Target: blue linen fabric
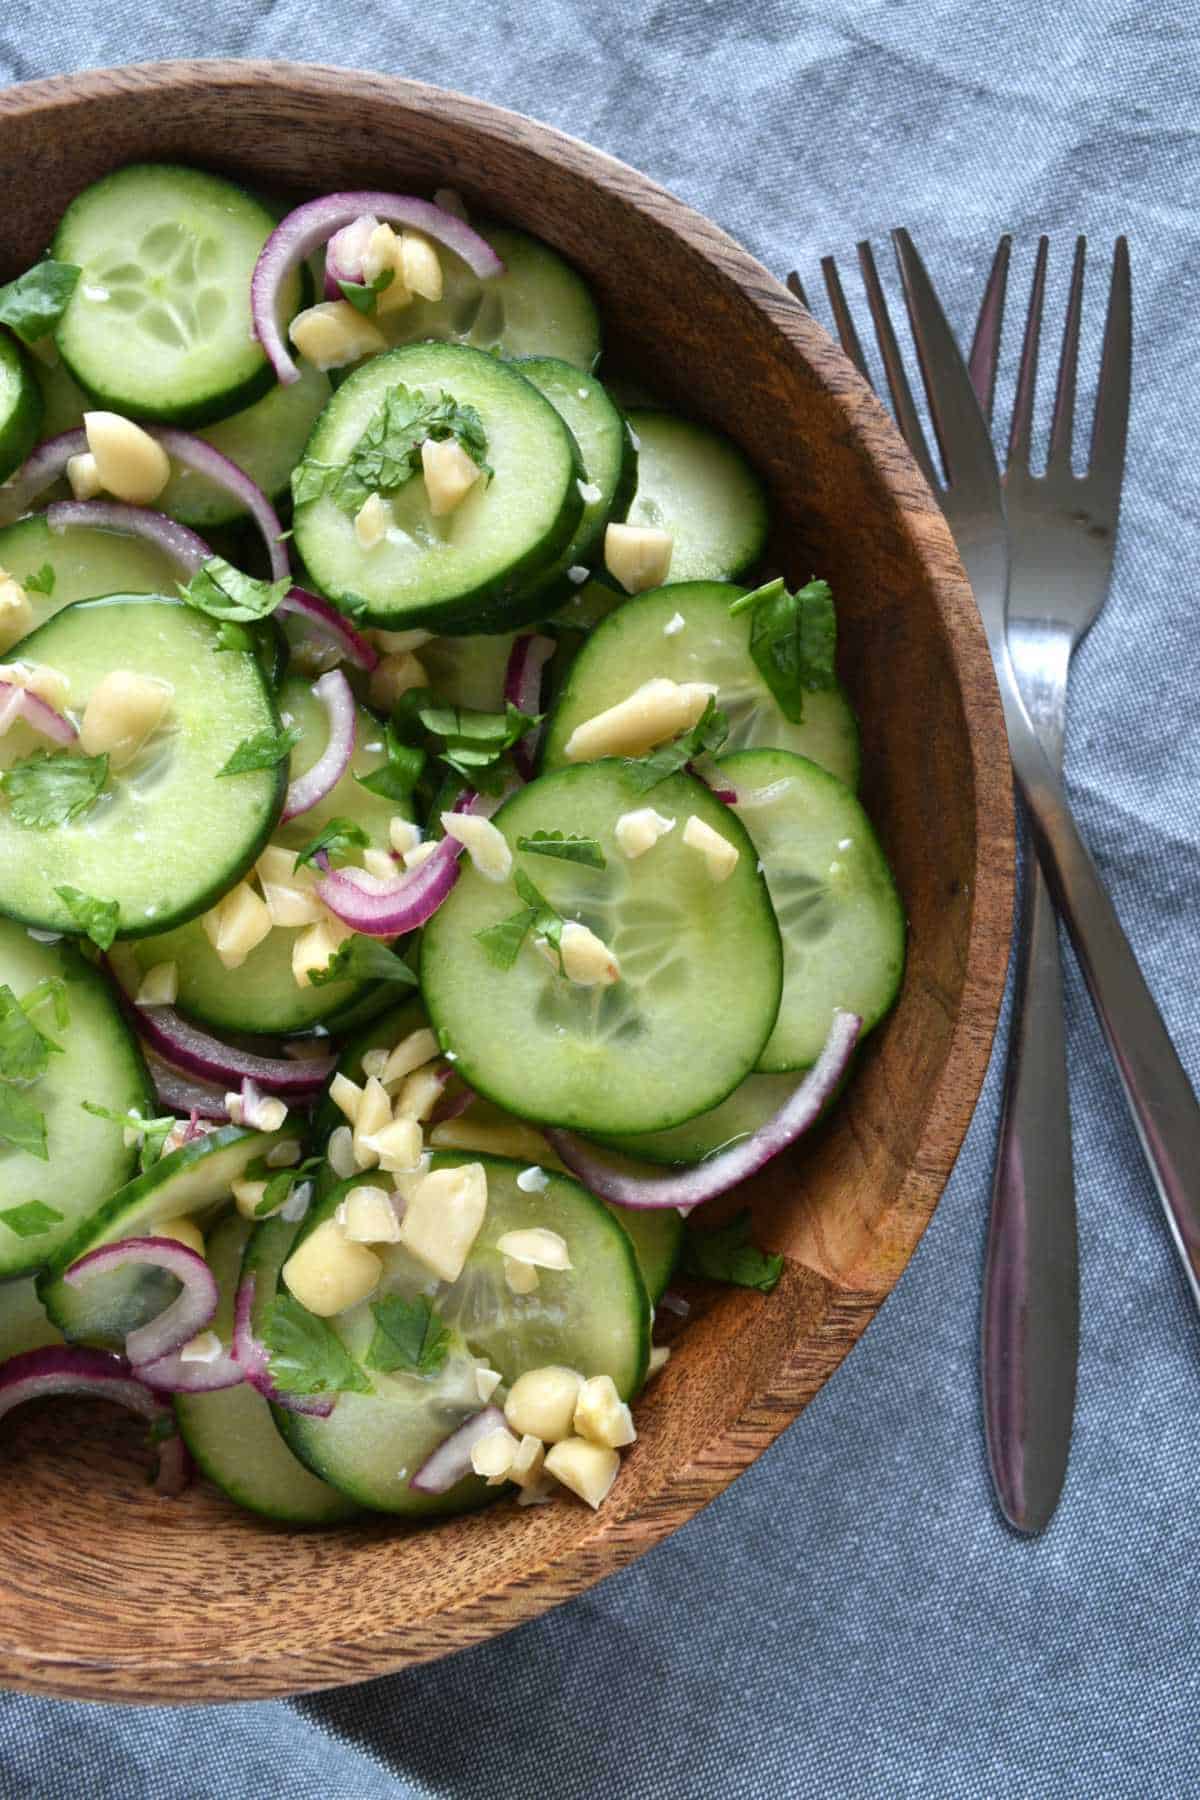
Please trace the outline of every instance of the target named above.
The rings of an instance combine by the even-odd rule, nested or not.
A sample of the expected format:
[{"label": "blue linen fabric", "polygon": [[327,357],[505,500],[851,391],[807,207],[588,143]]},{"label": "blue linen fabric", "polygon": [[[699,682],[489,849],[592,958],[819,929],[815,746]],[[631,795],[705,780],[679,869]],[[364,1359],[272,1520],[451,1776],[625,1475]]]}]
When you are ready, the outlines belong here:
[{"label": "blue linen fabric", "polygon": [[[1196,1505],[1200,1460],[1200,1336],[1097,1032],[1073,970],[1067,995],[1082,1237],[1083,1335],[1076,1445],[1060,1513],[1043,1541],[1017,1541],[993,1511],[981,1444],[976,1345],[981,1254],[998,1093],[998,1058],[956,1172],[912,1265],[865,1340],[792,1430],[702,1516],[627,1572],[516,1634],[438,1664],[323,1698],[196,1711],[110,1709],[0,1695],[0,1793],[26,1800],[237,1800],[303,1792],[337,1800],[429,1794],[492,1800],[533,1792],[563,1800],[804,1796],[1178,1797],[1199,1792]],[[658,0],[658,4],[381,5],[375,0],[126,0],[117,6],[6,0],[0,19],[0,81],[170,55],[275,55],[386,69],[468,91],[550,121],[641,167],[720,222],[779,273],[796,263],[813,286],[819,256],[906,222],[965,332],[999,231],[1016,233],[1015,294],[1025,287],[1037,232],[1053,233],[1052,301],[1061,305],[1071,235],[1084,229],[1102,253],[1119,230],[1131,234],[1137,318],[1135,402],[1114,593],[1075,665],[1068,773],[1079,815],[1194,1079],[1200,1072],[1196,689],[1198,670],[1195,320],[1200,313],[1200,16],[1194,4],[836,0],[814,8],[772,0]],[[1086,367],[1096,365],[1101,283],[1097,266],[1088,305]],[[1011,353],[999,407],[1011,399]]]}]

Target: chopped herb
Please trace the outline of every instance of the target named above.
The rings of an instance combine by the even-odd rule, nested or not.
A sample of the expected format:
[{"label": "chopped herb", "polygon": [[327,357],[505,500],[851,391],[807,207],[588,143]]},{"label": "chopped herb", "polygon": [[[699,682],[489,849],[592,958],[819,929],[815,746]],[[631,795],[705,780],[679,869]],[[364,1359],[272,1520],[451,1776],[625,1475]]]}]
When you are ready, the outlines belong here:
[{"label": "chopped herb", "polygon": [[790,595],[781,577],[734,601],[730,607],[731,617],[746,611],[752,612],[750,653],[785,718],[796,724],[803,719],[805,692],[831,689],[835,681],[836,619],[831,589],[825,580],[814,580]]},{"label": "chopped herb", "polygon": [[355,775],[356,781],[368,791],[381,797],[401,803],[407,801],[420,778],[426,762],[425,752],[402,741],[390,720],[385,727],[385,744],[388,762],[366,775]]},{"label": "chopped herb", "polygon": [[310,970],[310,982],[315,987],[342,980],[399,982],[408,985],[416,985],[417,977],[404,961],[379,940],[357,933],[342,942],[325,968]]},{"label": "chopped herb", "polygon": [[111,1110],[90,1101],[82,1101],[81,1106],[91,1115],[119,1125],[124,1129],[137,1134],[139,1146],[139,1169],[143,1174],[161,1159],[166,1139],[178,1121],[172,1114],[150,1119],[143,1118],[134,1110],[124,1113]]},{"label": "chopped herb", "polygon": [[0,1212],[0,1222],[21,1239],[40,1235],[55,1225],[63,1221],[64,1215],[36,1199]]},{"label": "chopped herb", "polygon": [[278,732],[268,728],[242,741],[218,773],[220,778],[273,768],[288,757],[303,735],[299,727],[282,727]]},{"label": "chopped herb", "polygon": [[43,1161],[48,1161],[44,1114],[32,1104],[18,1088],[0,1083],[0,1140]]},{"label": "chopped herb", "polygon": [[598,869],[606,868],[606,860],[600,845],[595,839],[565,834],[561,831],[538,831],[531,836],[517,838],[517,849]]},{"label": "chopped herb", "polygon": [[83,934],[102,951],[107,951],[115,939],[119,917],[119,903],[89,895],[69,885],[56,887],[55,892],[64,902],[76,923],[81,927]]},{"label": "chopped herb", "polygon": [[216,648],[218,652],[230,652],[253,653],[255,647],[253,639],[244,625],[232,620],[218,620],[217,626]]},{"label": "chopped herb", "polygon": [[550,904],[522,869],[518,868],[514,874],[514,884],[518,893],[532,912],[531,928],[537,936],[544,937],[558,955],[560,972],[562,968],[561,941],[565,920]]},{"label": "chopped herb", "polygon": [[645,793],[701,755],[714,752],[722,745],[728,733],[728,717],[716,707],[714,698],[710,696],[704,712],[697,724],[668,743],[640,758],[623,758],[623,765],[636,792]]},{"label": "chopped herb", "polygon": [[287,1203],[296,1183],[310,1182],[315,1173],[323,1167],[324,1158],[316,1155],[298,1164],[280,1169],[273,1169],[264,1158],[257,1158],[246,1167],[243,1178],[248,1181],[264,1180],[265,1184],[263,1196],[254,1209],[254,1217],[259,1218],[268,1216]]},{"label": "chopped herb", "polygon": [[337,608],[352,619],[359,619],[369,610],[369,603],[364,597],[352,591],[347,591],[336,604]]},{"label": "chopped herb", "polygon": [[33,592],[49,596],[53,594],[56,581],[56,573],[54,567],[48,562],[42,565],[39,570],[26,576],[22,584],[26,592]]},{"label": "chopped herb", "polygon": [[368,284],[353,283],[338,279],[337,284],[344,297],[358,312],[368,315],[375,314],[378,294],[390,286],[395,278],[395,270],[386,267]]},{"label": "chopped herb", "polygon": [[45,977],[22,998],[21,1005],[26,1014],[32,1016],[33,1012],[48,1001],[52,1003],[56,1027],[63,1031],[69,1024],[69,1012],[66,979],[57,977]]},{"label": "chopped herb", "polygon": [[61,1053],[61,1047],[41,1032],[28,1015],[27,1006],[18,1001],[10,986],[0,984],[0,1080],[27,1083],[34,1082],[45,1074],[51,1053]]},{"label": "chopped herb", "polygon": [[35,343],[56,328],[72,296],[81,272],[76,266],[47,259],[37,264],[15,280],[0,289],[0,324],[6,325],[27,344]]},{"label": "chopped herb", "polygon": [[756,1289],[764,1293],[770,1293],[779,1281],[784,1265],[783,1256],[762,1252],[751,1241],[751,1214],[746,1208],[725,1225],[713,1230],[689,1229],[685,1234],[681,1267],[686,1273],[714,1281]]},{"label": "chopped herb", "polygon": [[[429,688],[418,688],[403,695],[393,717],[397,735],[403,739],[424,731],[433,741],[433,753],[472,786],[494,792],[502,773],[494,765],[527,733],[541,723],[542,715],[527,715],[508,701],[504,711],[495,713],[443,704]],[[489,780],[487,771],[494,770],[495,780]]]},{"label": "chopped herb", "polygon": [[243,622],[260,620],[272,615],[292,584],[290,576],[271,582],[244,574],[222,558],[212,557],[206,561],[185,586],[181,585],[179,591],[188,605],[217,620]]},{"label": "chopped herb", "polygon": [[351,848],[363,848],[370,844],[369,834],[359,825],[348,818],[335,817],[311,840],[296,854],[294,866],[296,870],[307,864],[313,864],[318,856],[323,853],[331,859],[343,855]]},{"label": "chopped herb", "polygon": [[433,402],[398,384],[387,391],[345,464],[327,464],[305,457],[291,476],[294,503],[302,506],[327,494],[339,509],[354,516],[372,493],[390,494],[399,491],[421,468],[421,443],[454,438],[488,478],[494,473],[486,461],[488,442],[482,419],[474,406],[461,406],[444,392]]},{"label": "chopped herb", "polygon": [[410,1304],[397,1294],[371,1305],[376,1327],[365,1360],[366,1368],[387,1374],[402,1371],[426,1375],[436,1373],[445,1363],[452,1341],[452,1334],[438,1319],[426,1297],[420,1296]]},{"label": "chopped herb", "polygon": [[523,908],[494,926],[479,930],[474,935],[483,947],[490,960],[500,969],[507,970],[514,965],[526,936],[538,914],[531,908]]},{"label": "chopped herb", "polygon": [[0,786],[7,795],[14,821],[24,827],[42,829],[65,824],[88,810],[104,787],[108,771],[107,755],[96,756],[39,750],[11,765],[0,777]]},{"label": "chopped herb", "polygon": [[324,1319],[316,1317],[289,1295],[277,1295],[270,1307],[262,1336],[270,1354],[270,1375],[278,1390],[299,1394],[372,1393],[372,1385],[356,1361],[349,1354],[334,1330]]}]

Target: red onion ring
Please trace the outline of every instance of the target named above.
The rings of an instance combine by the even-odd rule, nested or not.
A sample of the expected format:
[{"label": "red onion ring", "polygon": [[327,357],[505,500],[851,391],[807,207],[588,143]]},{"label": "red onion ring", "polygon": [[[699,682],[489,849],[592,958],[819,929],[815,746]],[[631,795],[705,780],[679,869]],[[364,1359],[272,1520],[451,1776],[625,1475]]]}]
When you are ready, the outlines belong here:
[{"label": "red onion ring", "polygon": [[331,670],[314,682],[313,691],[325,710],[329,729],[328,741],[320,757],[305,773],[292,781],[288,788],[281,817],[285,822],[308,811],[327,795],[344,774],[355,749],[357,726],[357,711],[355,697],[344,674],[339,670]]},{"label": "red onion ring", "polygon": [[173,561],[190,577],[213,555],[208,545],[187,527],[164,514],[150,509],[117,502],[95,501],[62,501],[53,503],[46,509],[46,521],[52,531],[60,533],[75,527],[119,531],[143,538]]},{"label": "red onion ring", "polygon": [[40,696],[22,687],[6,682],[0,682],[0,736],[20,718],[41,735],[63,745],[72,743],[78,735],[74,725]]},{"label": "red onion ring", "polygon": [[460,1116],[468,1110],[478,1097],[476,1091],[464,1084],[458,1091],[448,1096],[443,1093],[435,1105],[429,1120],[431,1126],[450,1121]]},{"label": "red onion ring", "polygon": [[837,1010],[820,1056],[779,1111],[758,1130],[723,1153],[690,1168],[650,1176],[633,1159],[602,1150],[569,1131],[545,1127],[545,1133],[565,1165],[597,1196],[630,1209],[691,1208],[726,1192],[761,1169],[816,1123],[847,1069],[862,1025],[859,1016]]},{"label": "red onion ring", "polygon": [[[556,640],[544,635],[529,633],[517,637],[512,646],[504,680],[504,698],[526,714],[535,714],[540,711],[544,672],[547,664],[557,649]],[[513,748],[514,761],[523,777],[532,779],[538,750],[545,725],[532,728]]]},{"label": "red onion ring", "polygon": [[310,620],[336,644],[344,660],[367,672],[375,669],[379,660],[378,652],[331,603],[299,587],[293,587],[279,604],[277,611],[280,616],[289,614]]},{"label": "red onion ring", "polygon": [[152,1365],[172,1356],[211,1322],[219,1301],[218,1285],[204,1256],[174,1239],[149,1235],[116,1241],[85,1254],[66,1270],[62,1279],[71,1287],[83,1286],[94,1275],[109,1273],[130,1264],[158,1268],[181,1282],[181,1292],[155,1319],[128,1332],[124,1351],[136,1374],[143,1379],[142,1365]]},{"label": "red onion ring", "polygon": [[[291,574],[281,521],[266,494],[239,466],[198,436],[172,427],[143,426],[174,461],[193,472],[205,476],[234,497],[255,520],[266,544],[273,579],[280,580]],[[0,490],[0,525],[12,523],[28,510],[45,489],[63,473],[70,458],[88,451],[85,429],[79,428],[42,442]]]},{"label": "red onion ring", "polygon": [[463,222],[427,200],[385,192],[366,190],[336,193],[303,204],[287,214],[264,244],[251,279],[251,299],[255,333],[281,383],[288,386],[299,378],[299,371],[289,352],[279,322],[279,297],[284,283],[294,269],[341,230],[366,213],[419,230],[462,258],[480,279],[502,274],[504,265],[484,239]]},{"label": "red onion ring", "polygon": [[169,1393],[204,1393],[224,1390],[241,1384],[245,1379],[245,1372],[229,1352],[224,1351],[211,1361],[186,1360],[177,1352],[148,1363],[136,1365],[135,1374],[154,1390]]},{"label": "red onion ring", "polygon": [[507,1428],[504,1414],[495,1406],[488,1406],[468,1419],[445,1439],[426,1459],[409,1482],[410,1487],[420,1492],[432,1494],[444,1494],[472,1472],[470,1453],[475,1444],[495,1430]]},{"label": "red onion ring", "polygon": [[324,291],[326,299],[335,301],[343,298],[339,282],[361,283],[363,278],[363,259],[370,235],[380,222],[374,215],[368,213],[360,216],[336,232],[326,245]]},{"label": "red onion ring", "polygon": [[194,1079],[170,1064],[152,1050],[146,1049],[145,1058],[159,1102],[178,1114],[228,1123],[228,1113],[224,1096],[225,1090]]},{"label": "red onion ring", "polygon": [[[464,846],[449,835],[438,841],[432,854],[415,868],[393,880],[383,881],[352,865],[329,873],[315,887],[319,898],[341,921],[363,935],[390,939],[415,930],[430,918],[452,889],[458,874],[458,860]],[[471,814],[482,809],[482,797],[473,790],[465,790],[452,810]]]},{"label": "red onion ring", "polygon": [[[85,1395],[119,1404],[151,1423],[174,1422],[171,1407],[139,1379],[121,1357],[102,1351],[79,1347],[49,1346],[17,1354],[0,1364],[0,1418],[26,1401],[64,1395]],[[159,1444],[156,1491],[167,1496],[180,1493],[191,1476],[191,1460],[177,1432]]]},{"label": "red onion ring", "polygon": [[300,1395],[279,1391],[270,1375],[269,1356],[265,1346],[255,1334],[252,1321],[256,1282],[255,1274],[249,1274],[242,1279],[236,1294],[233,1345],[233,1354],[247,1381],[268,1401],[287,1410],[324,1419],[333,1412],[335,1396]]}]

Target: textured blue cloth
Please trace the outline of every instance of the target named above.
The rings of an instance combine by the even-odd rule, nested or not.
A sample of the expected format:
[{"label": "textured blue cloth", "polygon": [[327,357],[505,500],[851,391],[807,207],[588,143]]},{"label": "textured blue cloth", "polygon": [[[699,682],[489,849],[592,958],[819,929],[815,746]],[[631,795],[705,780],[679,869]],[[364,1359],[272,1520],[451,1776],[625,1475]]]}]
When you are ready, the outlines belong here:
[{"label": "textured blue cloth", "polygon": [[[185,1712],[101,1709],[0,1695],[0,1794],[22,1800],[242,1800],[294,1793],[343,1800],[430,1793],[472,1800],[776,1797],[1185,1796],[1199,1792],[1196,1504],[1200,1465],[1200,1337],[1096,1030],[1072,973],[1068,998],[1082,1234],[1083,1350],[1074,1459],[1059,1516],[1042,1542],[1016,1541],[993,1512],[980,1440],[976,1348],[979,1274],[998,1089],[994,1072],[954,1179],[910,1268],[866,1339],[793,1430],[688,1529],[587,1596],[500,1641],[404,1676],[309,1701]],[[837,0],[813,9],[774,0],[661,0],[653,6],[548,0],[532,9],[431,0],[402,10],[366,0],[126,0],[122,6],[6,0],[0,12],[0,81],[171,54],[279,55],[378,67],[469,91],[553,122],[638,165],[722,223],[780,273],[795,262],[812,285],[819,256],[908,223],[962,328],[967,329],[998,232],[1018,233],[1014,292],[1021,293],[1038,230],[1054,233],[1053,300],[1061,302],[1070,235],[1083,228],[1100,248],[1122,229],[1131,236],[1138,332],[1130,463],[1113,597],[1076,663],[1069,762],[1079,813],[1194,1078],[1200,1075],[1198,856],[1196,320],[1200,313],[1200,16],[1194,3]],[[1098,305],[1091,306],[1087,358],[1094,368]]]}]

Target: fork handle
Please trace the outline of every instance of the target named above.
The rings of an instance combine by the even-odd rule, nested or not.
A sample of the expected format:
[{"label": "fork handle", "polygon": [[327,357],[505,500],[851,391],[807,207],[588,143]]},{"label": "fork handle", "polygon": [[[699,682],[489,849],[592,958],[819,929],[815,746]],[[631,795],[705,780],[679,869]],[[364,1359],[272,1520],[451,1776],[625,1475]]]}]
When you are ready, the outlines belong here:
[{"label": "fork handle", "polygon": [[1005,1090],[993,1179],[983,1291],[981,1373],[985,1433],[993,1484],[1001,1510],[1013,1528],[1032,1535],[1045,1529],[1054,1511],[1066,1473],[1073,1420],[1078,1342],[1077,1243],[1066,1061],[1061,958],[1056,913],[1035,856],[1026,857]]},{"label": "fork handle", "polygon": [[1039,856],[1051,892],[1068,929],[1101,1027],[1114,1059],[1151,1173],[1195,1302],[1200,1307],[1200,1106],[1112,903],[1071,814],[1064,787],[1041,748],[1022,705],[1002,684],[1013,764],[1028,809]]}]

